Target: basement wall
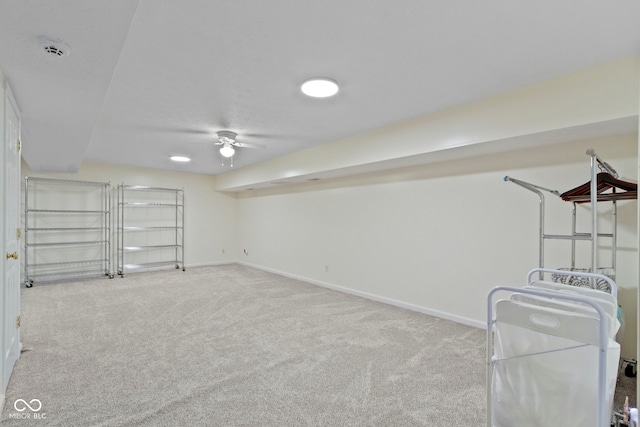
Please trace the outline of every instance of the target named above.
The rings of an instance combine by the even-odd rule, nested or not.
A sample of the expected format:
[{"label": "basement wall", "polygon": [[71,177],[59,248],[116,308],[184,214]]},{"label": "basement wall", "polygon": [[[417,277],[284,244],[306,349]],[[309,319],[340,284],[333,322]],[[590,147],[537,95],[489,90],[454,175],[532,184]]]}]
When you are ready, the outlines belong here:
[{"label": "basement wall", "polygon": [[[563,192],[590,180],[589,158],[584,152],[591,147],[626,179],[637,181],[637,135],[633,134],[522,150],[345,178],[241,192],[237,201],[237,244],[241,263],[314,283],[480,327],[486,323],[486,294],[496,285],[523,285],[528,271],[538,266],[538,199],[536,195],[502,179],[506,175]],[[623,357],[636,357],[638,258],[637,201],[621,201],[618,207],[618,271],[619,299],[625,315],[624,329],[620,337]],[[571,204],[548,194],[547,233],[569,234],[571,229]],[[556,241],[547,244],[546,267],[570,267],[570,242]],[[610,222],[610,204],[601,204],[600,228],[605,233]],[[601,265],[610,265],[610,241],[601,240]],[[580,206],[578,210],[579,225],[590,227],[590,217],[588,207]],[[588,246],[579,251],[578,266],[589,266]]]}]

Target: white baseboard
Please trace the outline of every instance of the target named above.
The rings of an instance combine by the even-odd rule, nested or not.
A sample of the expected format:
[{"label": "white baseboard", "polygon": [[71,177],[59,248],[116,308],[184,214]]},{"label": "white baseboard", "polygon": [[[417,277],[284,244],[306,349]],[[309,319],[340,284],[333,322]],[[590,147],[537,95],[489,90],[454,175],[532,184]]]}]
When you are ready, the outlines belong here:
[{"label": "white baseboard", "polygon": [[383,303],[418,312],[473,327],[486,330],[486,323],[472,319],[428,308],[414,304],[353,289],[342,286],[303,277],[245,262],[238,261],[237,264],[276,274],[334,290],[361,297]]},{"label": "white baseboard", "polygon": [[214,266],[227,265],[234,264],[238,264],[238,262],[236,261],[218,261],[214,262],[201,263],[191,264],[185,264],[184,269],[202,267]]}]

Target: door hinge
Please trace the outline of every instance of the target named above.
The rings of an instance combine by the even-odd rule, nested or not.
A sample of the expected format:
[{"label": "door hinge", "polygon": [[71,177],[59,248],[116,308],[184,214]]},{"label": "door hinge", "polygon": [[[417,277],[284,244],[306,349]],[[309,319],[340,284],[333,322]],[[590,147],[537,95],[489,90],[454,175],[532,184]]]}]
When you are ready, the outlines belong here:
[{"label": "door hinge", "polygon": [[20,328],[21,326],[21,316],[17,316],[16,319],[16,328]]},{"label": "door hinge", "polygon": [[18,139],[17,144],[17,152],[20,153],[21,151],[21,141],[22,140]]},{"label": "door hinge", "polygon": [[16,232],[16,236],[17,240],[20,240],[21,238],[21,228],[17,228]]}]

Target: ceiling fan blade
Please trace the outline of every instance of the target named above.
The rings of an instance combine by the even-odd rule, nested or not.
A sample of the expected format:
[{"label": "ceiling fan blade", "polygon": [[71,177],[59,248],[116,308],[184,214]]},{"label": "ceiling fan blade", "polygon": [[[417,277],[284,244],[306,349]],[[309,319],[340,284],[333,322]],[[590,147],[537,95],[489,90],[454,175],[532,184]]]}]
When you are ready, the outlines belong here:
[{"label": "ceiling fan blade", "polygon": [[209,131],[205,130],[189,129],[176,129],[172,131],[176,133],[177,133],[193,135],[197,135],[212,136],[213,134]]},{"label": "ceiling fan blade", "polygon": [[270,134],[264,133],[254,133],[250,132],[244,133],[244,132],[239,134],[239,137],[257,138],[264,139],[273,137],[275,136]]},{"label": "ceiling fan blade", "polygon": [[237,147],[242,148],[260,149],[264,149],[267,147],[265,146],[260,144],[250,143],[240,142],[236,142],[234,145]]},{"label": "ceiling fan blade", "polygon": [[177,126],[159,125],[135,125],[131,127],[138,131],[152,132],[157,133],[174,134],[193,135],[197,135],[210,136],[215,137],[215,132],[211,130],[204,128],[199,129],[194,127]]}]

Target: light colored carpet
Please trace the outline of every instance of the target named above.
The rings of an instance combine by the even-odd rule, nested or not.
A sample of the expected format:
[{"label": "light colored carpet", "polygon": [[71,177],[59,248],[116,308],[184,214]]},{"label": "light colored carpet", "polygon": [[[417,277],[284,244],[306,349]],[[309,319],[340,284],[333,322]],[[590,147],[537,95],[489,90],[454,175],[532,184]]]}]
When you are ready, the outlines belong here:
[{"label": "light colored carpet", "polygon": [[[124,278],[38,285],[22,291],[22,340],[26,350],[17,363],[9,385],[2,420],[6,426],[356,426],[483,426],[485,422],[485,331],[338,292],[239,265],[230,265],[128,275]],[[16,419],[15,401],[39,399],[45,419]]]}]

